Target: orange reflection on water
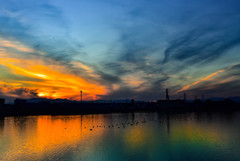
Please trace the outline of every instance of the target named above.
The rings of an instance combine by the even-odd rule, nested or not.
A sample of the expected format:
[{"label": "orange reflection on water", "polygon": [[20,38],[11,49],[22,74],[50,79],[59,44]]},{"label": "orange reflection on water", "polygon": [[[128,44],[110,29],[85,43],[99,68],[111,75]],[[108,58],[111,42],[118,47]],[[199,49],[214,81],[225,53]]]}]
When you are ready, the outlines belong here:
[{"label": "orange reflection on water", "polygon": [[31,147],[31,151],[35,152],[42,151],[49,151],[50,149],[54,149],[56,145],[61,146],[61,145],[70,144],[79,140],[81,136],[81,122],[77,119],[73,119],[70,121],[58,119],[44,118],[39,118],[37,122],[37,137],[35,137],[32,141],[33,143]]},{"label": "orange reflection on water", "polygon": [[[156,114],[109,114],[107,115],[59,116],[45,116],[23,117],[6,117],[3,121],[0,117],[0,160],[78,160],[118,160],[128,160],[128,156],[136,156],[135,160],[172,160],[172,157],[179,161],[179,155],[187,155],[182,158],[200,156],[206,154],[213,155],[208,152],[214,152],[216,159],[220,153],[225,153],[224,155],[230,156],[235,148],[236,156],[239,145],[234,143],[238,138],[238,125],[239,119],[233,122],[227,122],[221,119],[208,119],[208,117],[196,115],[168,115],[168,116]],[[228,125],[234,124],[233,127]]]},{"label": "orange reflection on water", "polygon": [[[71,149],[79,144],[85,144],[88,148],[84,153],[90,153],[92,148],[94,148],[93,144],[103,135],[104,130],[99,130],[94,132],[89,130],[92,126],[91,121],[92,123],[91,117],[87,116],[84,117],[80,116],[67,117],[61,116],[57,117],[49,116],[42,116],[38,117],[27,118],[25,121],[19,123],[13,123],[17,121],[12,118],[8,121],[7,129],[5,129],[5,133],[8,138],[14,144],[11,144],[11,148],[8,149],[2,159],[5,160],[25,160],[43,158],[44,155],[50,155],[54,154],[59,155],[63,150],[66,151]],[[103,117],[99,116],[96,121],[103,122]],[[25,136],[21,135],[25,133]]]}]

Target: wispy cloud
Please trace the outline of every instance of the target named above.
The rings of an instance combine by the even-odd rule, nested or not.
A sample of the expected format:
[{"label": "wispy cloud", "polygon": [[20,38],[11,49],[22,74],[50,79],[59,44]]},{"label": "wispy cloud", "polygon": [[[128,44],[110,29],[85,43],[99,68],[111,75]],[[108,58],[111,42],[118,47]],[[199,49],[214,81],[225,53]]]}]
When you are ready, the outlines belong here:
[{"label": "wispy cloud", "polygon": [[224,70],[220,70],[216,72],[211,74],[212,75],[208,75],[208,76],[197,81],[189,85],[184,86],[184,87],[176,92],[176,94],[189,89],[190,88],[204,81],[206,81],[215,76],[223,72],[224,72]]},{"label": "wispy cloud", "polygon": [[[78,99],[80,89],[84,92],[85,99],[96,99],[98,94],[102,94],[106,92],[106,88],[94,80],[99,78],[90,67],[79,62],[71,63],[75,65],[74,69],[79,69],[77,70],[83,72],[77,75],[72,72],[67,72],[73,70],[67,65],[62,64],[54,60],[48,58],[47,62],[45,55],[41,55],[42,59],[38,59],[39,55],[35,55],[36,51],[33,52],[33,49],[23,45],[14,45],[19,43],[8,41],[6,46],[4,42],[0,46],[3,47],[9,47],[0,52],[0,65],[4,66],[8,68],[10,73],[12,73],[15,75],[25,76],[25,79],[16,79],[6,78],[11,83],[3,82],[3,80],[0,84],[3,90],[2,95],[5,95],[9,97],[22,97],[24,98],[33,96],[30,91],[34,91],[35,96],[51,98],[65,98]],[[25,52],[30,51],[28,57],[19,57],[19,53],[7,53],[13,49],[22,51],[23,48]],[[48,61],[52,61],[51,65]],[[13,92],[15,91],[23,91],[21,92]]]},{"label": "wispy cloud", "polygon": [[[121,98],[156,99],[161,98],[165,88],[169,88],[173,95],[176,90],[176,95],[184,91],[199,92],[208,91],[212,94],[224,83],[230,87],[237,84],[236,80],[238,68],[231,69],[225,68],[238,63],[240,39],[240,22],[239,2],[231,1],[227,2],[214,0],[193,2],[186,1],[180,2],[176,0],[168,1],[148,1],[144,0],[137,2],[110,1],[98,2],[93,7],[92,2],[71,2],[72,10],[61,1],[55,1],[55,6],[48,1],[30,2],[26,0],[1,2],[0,11],[0,68],[4,69],[0,74],[2,82],[0,86],[6,90],[0,94],[21,95],[32,95],[26,89],[32,90],[39,96],[68,98],[76,99],[80,90],[84,90],[86,95],[92,98],[115,99]],[[10,92],[20,89],[24,92]],[[205,86],[200,91],[200,86]],[[235,83],[232,86],[229,82]]]},{"label": "wispy cloud", "polygon": [[238,94],[240,82],[238,81],[240,77],[239,69],[239,64],[231,66],[230,66],[218,71],[192,84],[188,85],[184,87],[175,93],[179,93],[183,92],[188,93],[193,96],[196,95],[201,95],[203,94],[208,96],[209,97],[223,97],[236,96],[240,95]]}]

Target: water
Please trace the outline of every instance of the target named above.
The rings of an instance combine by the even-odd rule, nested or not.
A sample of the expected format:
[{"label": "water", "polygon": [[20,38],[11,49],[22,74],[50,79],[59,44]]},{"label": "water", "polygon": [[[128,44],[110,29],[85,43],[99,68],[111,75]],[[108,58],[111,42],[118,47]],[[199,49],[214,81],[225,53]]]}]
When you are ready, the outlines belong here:
[{"label": "water", "polygon": [[238,113],[223,115],[225,114],[198,114],[194,113],[186,114],[173,114],[169,115],[154,113],[131,113],[129,114],[84,115],[74,116],[38,116],[16,117],[9,117],[1,118],[0,123],[0,160],[18,160],[62,160],[95,161],[171,161],[179,160],[198,161],[212,161],[216,160],[221,161],[235,161],[240,160],[240,125],[240,114]]}]

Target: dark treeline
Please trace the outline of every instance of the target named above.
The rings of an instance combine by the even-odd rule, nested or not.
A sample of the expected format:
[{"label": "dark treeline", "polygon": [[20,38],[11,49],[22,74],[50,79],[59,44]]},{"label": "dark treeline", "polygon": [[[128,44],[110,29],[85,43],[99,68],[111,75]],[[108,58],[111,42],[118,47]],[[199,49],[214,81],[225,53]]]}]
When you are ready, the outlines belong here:
[{"label": "dark treeline", "polygon": [[101,103],[77,102],[55,103],[50,102],[28,103],[22,100],[19,100],[12,105],[8,104],[0,104],[0,116],[12,116],[35,115],[68,115],[81,114],[104,113],[118,113],[141,112],[166,112],[170,113],[179,112],[232,112],[240,110],[240,103],[235,102],[231,100],[217,101],[212,101],[208,100],[203,102],[199,100],[192,102],[186,102],[182,100],[160,100],[157,102],[135,102],[133,101],[129,103]]}]

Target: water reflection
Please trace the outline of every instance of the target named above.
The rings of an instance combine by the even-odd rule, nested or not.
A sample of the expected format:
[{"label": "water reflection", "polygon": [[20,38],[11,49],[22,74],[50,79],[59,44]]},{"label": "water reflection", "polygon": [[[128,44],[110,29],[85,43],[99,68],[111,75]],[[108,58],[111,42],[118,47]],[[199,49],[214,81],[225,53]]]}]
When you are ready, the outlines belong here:
[{"label": "water reflection", "polygon": [[240,155],[238,152],[240,148],[239,134],[240,130],[239,124],[240,120],[239,114],[229,114],[225,115],[215,114],[174,114],[144,113],[131,113],[129,114],[86,115],[74,116],[40,116],[18,117],[12,117],[0,118],[0,160],[7,160],[101,160],[112,160],[116,161],[129,160],[143,161],[172,160],[240,160]]}]

